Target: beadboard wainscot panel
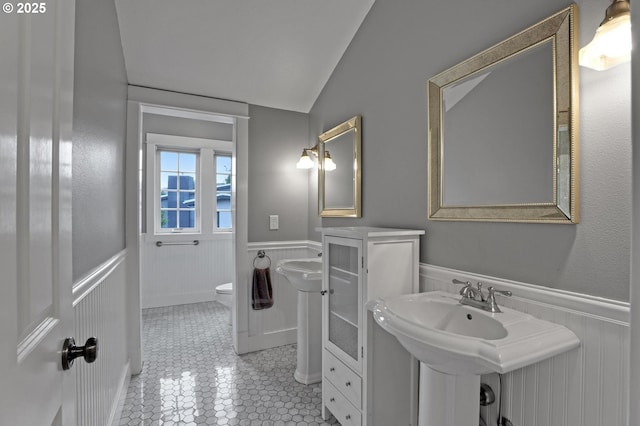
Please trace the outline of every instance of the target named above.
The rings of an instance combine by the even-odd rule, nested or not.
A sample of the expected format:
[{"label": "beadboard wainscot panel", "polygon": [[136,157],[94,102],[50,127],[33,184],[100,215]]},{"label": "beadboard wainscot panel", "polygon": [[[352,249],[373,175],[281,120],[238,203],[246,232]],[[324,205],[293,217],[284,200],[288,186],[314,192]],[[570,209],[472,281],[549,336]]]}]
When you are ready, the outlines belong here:
[{"label": "beadboard wainscot panel", "polygon": [[[440,290],[456,293],[460,288],[450,282],[454,278],[475,283],[481,281],[485,288],[489,286],[513,292],[513,297],[497,296],[500,305],[528,313],[533,316],[566,326],[578,336],[581,342],[581,347],[542,362],[506,374],[502,376],[503,387],[502,414],[519,426],[596,426],[625,425],[628,405],[629,347],[629,303],[580,294],[430,265],[422,264],[420,270],[420,291],[431,291]],[[496,403],[480,410],[488,425],[496,425],[500,387],[498,374],[482,376],[482,381],[490,385],[496,393]]]},{"label": "beadboard wainscot panel", "polygon": [[127,349],[126,302],[125,298],[126,282],[126,249],[119,253],[75,283],[73,287],[74,333],[77,345],[83,345],[87,338],[94,336],[98,338],[98,357],[94,363],[88,364],[81,360],[76,360],[74,367],[76,371],[76,398],[77,424],[84,426],[104,426],[118,423],[120,415],[118,411],[122,392],[126,393],[129,377],[129,369]]},{"label": "beadboard wainscot panel", "polygon": [[[260,242],[248,244],[248,258],[250,262],[247,266],[247,293],[249,299],[245,301],[248,307],[249,324],[248,339],[249,351],[255,351],[297,342],[297,291],[288,281],[285,277],[275,271],[278,262],[283,259],[297,259],[315,257],[321,252],[321,244],[308,241],[286,241],[284,242]],[[271,261],[270,273],[272,281],[274,304],[271,308],[262,310],[253,310],[251,306],[251,288],[254,259],[256,267],[263,268],[270,264],[266,258],[257,258],[258,250],[264,250]]]},{"label": "beadboard wainscot panel", "polygon": [[[157,237],[144,238],[140,246],[141,302],[142,308],[146,308],[194,303],[215,300],[215,286],[234,281],[234,250],[232,233],[223,233],[206,239],[196,235],[171,235],[164,239]],[[164,245],[160,247],[156,246],[157,241],[172,243],[184,243],[184,245]],[[194,240],[198,240],[198,245],[188,244]]]}]

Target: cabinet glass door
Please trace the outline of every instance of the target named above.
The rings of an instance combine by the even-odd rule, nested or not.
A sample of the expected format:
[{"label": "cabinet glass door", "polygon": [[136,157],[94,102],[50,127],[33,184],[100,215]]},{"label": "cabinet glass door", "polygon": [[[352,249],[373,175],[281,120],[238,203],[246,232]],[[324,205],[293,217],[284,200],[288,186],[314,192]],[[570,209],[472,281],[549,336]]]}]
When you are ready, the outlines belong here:
[{"label": "cabinet glass door", "polygon": [[360,287],[361,241],[348,239],[329,239],[327,248],[328,258],[327,284],[328,288],[328,328],[327,339],[359,366],[361,339],[360,322],[361,318]]}]

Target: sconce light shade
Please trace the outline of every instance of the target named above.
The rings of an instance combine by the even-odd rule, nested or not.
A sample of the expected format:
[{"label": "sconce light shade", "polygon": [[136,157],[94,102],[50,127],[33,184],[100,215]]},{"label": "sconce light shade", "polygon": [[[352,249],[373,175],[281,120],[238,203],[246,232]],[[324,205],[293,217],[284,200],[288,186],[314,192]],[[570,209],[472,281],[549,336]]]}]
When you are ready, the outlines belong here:
[{"label": "sconce light shade", "polygon": [[630,61],[631,57],[631,32],[630,5],[628,0],[614,0],[607,9],[605,18],[597,29],[593,40],[579,51],[579,65],[600,71],[608,69],[622,63]]},{"label": "sconce light shade", "polygon": [[302,153],[301,157],[295,166],[299,169],[309,169],[313,167],[314,167],[314,162],[310,157],[307,152],[307,149],[303,149],[303,153]]},{"label": "sconce light shade", "polygon": [[335,170],[337,166],[330,156],[329,151],[325,151],[324,162],[324,170],[327,171],[331,171]]}]

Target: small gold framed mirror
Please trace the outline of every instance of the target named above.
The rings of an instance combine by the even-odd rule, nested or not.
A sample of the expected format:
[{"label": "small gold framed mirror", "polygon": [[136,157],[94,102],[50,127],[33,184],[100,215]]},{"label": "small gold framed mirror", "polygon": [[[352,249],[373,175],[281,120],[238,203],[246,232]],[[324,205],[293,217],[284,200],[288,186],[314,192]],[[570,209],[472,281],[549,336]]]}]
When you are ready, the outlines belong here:
[{"label": "small gold framed mirror", "polygon": [[433,220],[561,223],[579,223],[578,186],[578,125],[577,6],[572,5],[539,23],[431,78],[428,83],[428,133],[429,174],[428,217]]},{"label": "small gold framed mirror", "polygon": [[319,216],[324,217],[352,217],[357,218],[362,216],[361,201],[361,117],[358,115],[328,130],[320,135],[318,139],[318,194]]}]

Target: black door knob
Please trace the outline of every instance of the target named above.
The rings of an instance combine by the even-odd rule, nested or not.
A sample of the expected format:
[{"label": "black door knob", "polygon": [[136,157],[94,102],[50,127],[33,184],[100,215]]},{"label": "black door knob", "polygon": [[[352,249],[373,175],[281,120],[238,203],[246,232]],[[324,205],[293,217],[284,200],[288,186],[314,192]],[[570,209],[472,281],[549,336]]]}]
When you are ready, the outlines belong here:
[{"label": "black door knob", "polygon": [[96,337],[91,337],[87,339],[84,346],[75,346],[75,339],[70,337],[65,339],[62,350],[62,366],[63,370],[69,370],[73,364],[75,359],[82,356],[87,363],[91,363],[96,360],[98,352],[98,341]]}]

